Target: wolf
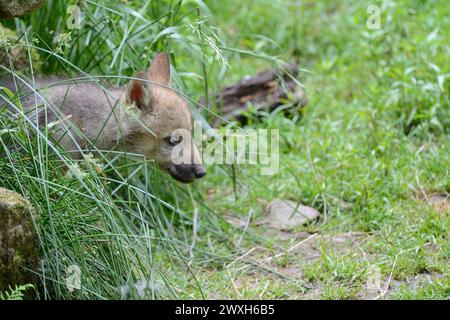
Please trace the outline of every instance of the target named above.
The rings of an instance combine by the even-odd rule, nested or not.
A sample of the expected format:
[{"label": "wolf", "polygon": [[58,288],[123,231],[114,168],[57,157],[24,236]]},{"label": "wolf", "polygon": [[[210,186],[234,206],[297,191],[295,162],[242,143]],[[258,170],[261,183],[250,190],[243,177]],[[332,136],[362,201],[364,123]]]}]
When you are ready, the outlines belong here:
[{"label": "wolf", "polygon": [[[32,84],[13,78],[0,82],[0,85],[20,95],[19,99],[29,118],[39,127],[51,129],[53,138],[75,159],[82,159],[84,151],[93,146],[98,150],[107,150],[122,149],[129,153],[142,155],[149,159],[155,160],[159,167],[180,182],[189,183],[206,175],[206,170],[201,160],[201,156],[193,140],[192,132],[193,128],[191,112],[187,101],[170,87],[170,67],[169,56],[165,53],[159,53],[154,58],[148,70],[138,72],[126,86],[106,88],[99,83],[77,82],[72,79],[64,79],[52,77],[35,77]],[[11,102],[0,95],[0,110],[5,103],[11,109]]]}]

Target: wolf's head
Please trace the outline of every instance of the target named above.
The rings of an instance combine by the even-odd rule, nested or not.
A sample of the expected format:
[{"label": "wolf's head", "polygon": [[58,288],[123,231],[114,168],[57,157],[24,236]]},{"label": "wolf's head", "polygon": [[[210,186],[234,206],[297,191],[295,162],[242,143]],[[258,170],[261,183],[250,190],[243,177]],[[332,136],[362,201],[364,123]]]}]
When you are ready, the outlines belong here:
[{"label": "wolf's head", "polygon": [[160,168],[166,171],[173,177],[182,182],[188,183],[205,175],[206,171],[202,164],[201,157],[193,140],[192,134],[193,128],[190,109],[186,101],[169,87],[170,81],[170,67],[168,54],[159,53],[154,59],[149,69],[138,73],[135,77],[143,80],[132,80],[127,87],[125,94],[125,104],[134,106],[133,114],[131,123],[127,129],[129,133],[125,138],[125,143],[127,150],[145,155],[147,158],[156,160]]}]

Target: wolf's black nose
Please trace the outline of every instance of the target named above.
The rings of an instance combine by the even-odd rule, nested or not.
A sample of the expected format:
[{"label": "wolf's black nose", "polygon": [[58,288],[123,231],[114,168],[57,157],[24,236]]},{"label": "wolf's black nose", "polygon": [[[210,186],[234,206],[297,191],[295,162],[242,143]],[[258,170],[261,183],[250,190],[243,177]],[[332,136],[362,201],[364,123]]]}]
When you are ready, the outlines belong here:
[{"label": "wolf's black nose", "polygon": [[194,173],[195,171],[195,177],[197,178],[201,178],[206,175],[206,170],[204,166],[202,165],[196,165],[195,168]]}]

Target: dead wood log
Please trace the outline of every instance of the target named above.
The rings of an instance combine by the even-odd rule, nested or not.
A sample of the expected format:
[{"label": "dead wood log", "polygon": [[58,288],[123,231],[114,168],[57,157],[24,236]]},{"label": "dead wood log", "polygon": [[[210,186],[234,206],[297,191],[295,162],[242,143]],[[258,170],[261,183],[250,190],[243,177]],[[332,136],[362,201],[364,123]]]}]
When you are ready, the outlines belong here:
[{"label": "dead wood log", "polygon": [[[229,121],[236,121],[243,125],[247,124],[247,117],[246,112],[251,104],[258,111],[266,111],[271,112],[283,105],[289,104],[289,109],[301,108],[306,105],[307,101],[304,91],[293,78],[297,75],[297,65],[292,65],[282,70],[265,70],[255,76],[242,79],[238,84],[226,87],[218,94],[209,99],[208,108],[221,116],[215,117],[211,122],[214,127],[225,123]],[[206,100],[204,97],[199,102],[205,106]]]}]

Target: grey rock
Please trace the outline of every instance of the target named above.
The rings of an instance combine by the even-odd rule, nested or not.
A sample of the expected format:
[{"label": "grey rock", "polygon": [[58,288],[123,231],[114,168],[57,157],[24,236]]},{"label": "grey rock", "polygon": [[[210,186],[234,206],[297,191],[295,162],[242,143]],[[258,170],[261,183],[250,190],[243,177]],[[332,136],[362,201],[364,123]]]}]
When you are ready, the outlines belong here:
[{"label": "grey rock", "polygon": [[22,16],[27,14],[40,8],[43,4],[45,0],[0,0],[0,18],[10,18]]},{"label": "grey rock", "polygon": [[428,203],[432,205],[437,211],[445,213],[450,213],[450,196],[447,194],[432,194],[428,199]]},{"label": "grey rock", "polygon": [[290,230],[298,226],[303,225],[319,217],[319,213],[316,209],[306,206],[300,204],[293,201],[287,200],[276,199],[269,204],[267,208],[268,214],[266,217],[261,220],[261,223],[267,224],[269,227],[281,230]]}]

